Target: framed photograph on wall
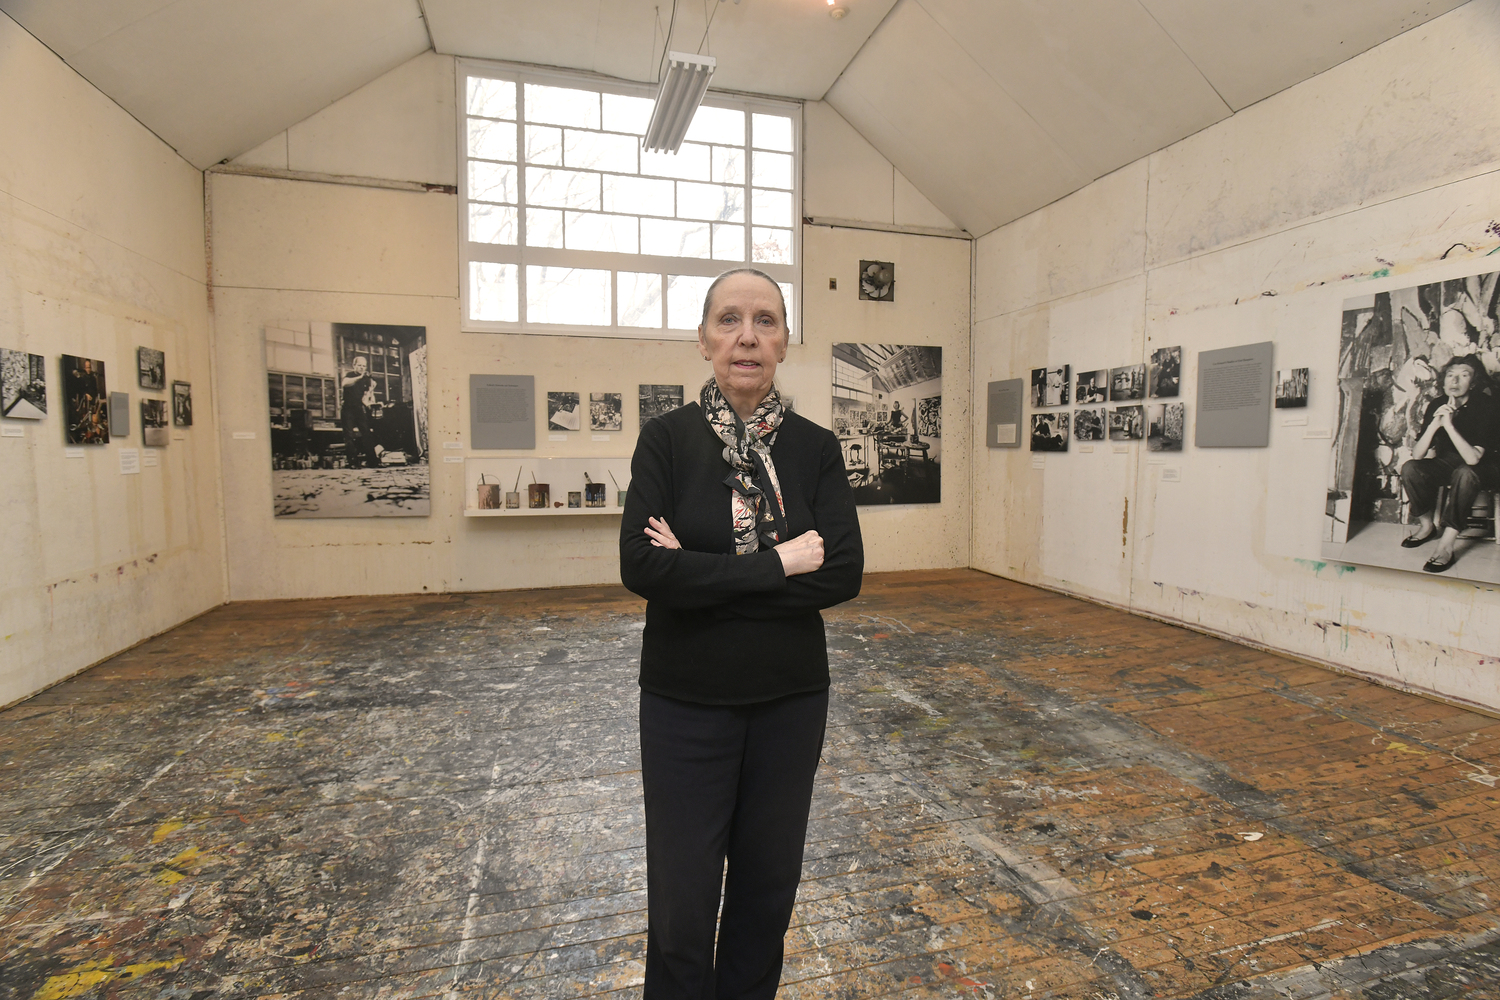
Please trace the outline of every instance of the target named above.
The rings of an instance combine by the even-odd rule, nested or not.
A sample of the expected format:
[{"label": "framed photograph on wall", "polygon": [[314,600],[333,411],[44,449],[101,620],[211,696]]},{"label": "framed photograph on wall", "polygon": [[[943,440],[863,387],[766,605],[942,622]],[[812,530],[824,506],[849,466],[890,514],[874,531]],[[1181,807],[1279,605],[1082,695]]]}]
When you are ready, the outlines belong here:
[{"label": "framed photograph on wall", "polygon": [[590,394],[590,430],[596,432],[620,432],[623,428],[623,406],[621,393],[595,392]]},{"label": "framed photograph on wall", "polygon": [[167,400],[152,398],[142,398],[140,402],[143,445],[147,447],[166,447],[169,442]]},{"label": "framed photograph on wall", "polygon": [[1031,371],[1031,402],[1034,407],[1067,406],[1069,402],[1071,369],[1067,364],[1062,366],[1038,368]]},{"label": "framed photograph on wall", "polygon": [[1151,353],[1149,371],[1149,398],[1176,398],[1180,392],[1182,357],[1182,348],[1177,346],[1159,348]]},{"label": "framed photograph on wall", "polygon": [[921,504],[941,502],[942,422],[942,348],[911,345],[840,343],[833,345],[833,419],[857,505]]},{"label": "framed photograph on wall", "polygon": [[108,444],[110,439],[109,396],[106,381],[105,364],[101,361],[62,354],[61,361],[62,386],[66,442],[71,445],[94,444]]},{"label": "framed photograph on wall", "polygon": [[1031,435],[1030,450],[1034,452],[1064,452],[1068,450],[1069,438],[1069,414],[1065,412],[1044,412],[1031,414]]},{"label": "framed photograph on wall", "polygon": [[165,366],[165,352],[145,347],[138,347],[137,352],[139,387],[147,390],[160,391],[166,389]]},{"label": "framed photograph on wall", "polygon": [[1075,398],[1074,402],[1078,404],[1088,404],[1105,403],[1109,400],[1110,369],[1100,369],[1095,371],[1079,372],[1077,376]]},{"label": "framed photograph on wall", "polygon": [[1080,442],[1104,441],[1105,437],[1104,408],[1088,408],[1073,410],[1074,437]]},{"label": "framed photograph on wall", "polygon": [[547,430],[552,431],[578,431],[582,429],[582,421],[580,397],[579,392],[561,391],[548,391],[547,396]]},{"label": "framed photograph on wall", "polygon": [[1125,401],[1143,399],[1145,395],[1146,383],[1146,365],[1138,364],[1110,369],[1110,401]]},{"label": "framed photograph on wall", "polygon": [[39,420],[45,418],[47,411],[47,398],[44,356],[0,348],[0,416],[16,419]]},{"label": "framed photograph on wall", "polygon": [[173,381],[172,386],[172,413],[173,425],[181,427],[189,427],[193,425],[192,390],[190,383],[183,381]]},{"label": "framed photograph on wall", "polygon": [[684,389],[683,385],[653,384],[638,384],[639,421],[642,426],[649,420],[684,405]]}]

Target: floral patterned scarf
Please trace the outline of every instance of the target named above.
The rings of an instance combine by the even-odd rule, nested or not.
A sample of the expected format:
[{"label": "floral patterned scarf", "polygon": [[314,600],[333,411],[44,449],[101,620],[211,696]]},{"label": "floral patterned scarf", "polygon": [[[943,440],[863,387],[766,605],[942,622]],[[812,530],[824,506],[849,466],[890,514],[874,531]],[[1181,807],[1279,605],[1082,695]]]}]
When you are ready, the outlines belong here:
[{"label": "floral patterned scarf", "polygon": [[710,377],[701,388],[699,402],[709,426],[725,444],[723,456],[732,470],[723,482],[731,490],[731,507],[736,554],[756,553],[762,546],[773,547],[788,537],[779,481],[771,456],[771,449],[784,415],[784,407],[774,386],[748,420],[741,422],[721,391],[715,378]]}]

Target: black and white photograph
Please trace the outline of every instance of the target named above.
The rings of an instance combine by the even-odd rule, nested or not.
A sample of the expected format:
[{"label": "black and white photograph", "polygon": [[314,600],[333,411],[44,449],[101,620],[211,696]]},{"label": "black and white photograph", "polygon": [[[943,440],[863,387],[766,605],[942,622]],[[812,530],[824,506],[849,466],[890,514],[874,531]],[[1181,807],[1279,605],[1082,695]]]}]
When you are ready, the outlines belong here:
[{"label": "black and white photograph", "polygon": [[1274,408],[1306,408],[1308,401],[1310,377],[1310,370],[1307,368],[1277,369],[1274,386]]},{"label": "black and white photograph", "polygon": [[142,398],[140,404],[143,445],[147,447],[167,447],[169,439],[167,400],[150,398]]},{"label": "black and white photograph", "polygon": [[1174,398],[1180,395],[1181,370],[1182,366],[1182,348],[1178,346],[1155,349],[1150,355],[1149,376],[1149,398]]},{"label": "black and white photograph", "polygon": [[1185,403],[1151,403],[1146,407],[1147,429],[1147,449],[1153,452],[1179,452],[1183,450],[1185,419]]},{"label": "black and white photograph", "polygon": [[1109,440],[1114,441],[1142,440],[1145,436],[1144,406],[1140,405],[1114,407],[1108,413],[1107,423]]},{"label": "black and white photograph", "polygon": [[880,261],[860,260],[859,265],[859,300],[890,302],[894,300],[894,263]]},{"label": "black and white photograph", "polygon": [[426,516],[430,513],[426,327],[298,321],[268,325],[265,330],[274,514],[279,518]]},{"label": "black and white photograph", "polygon": [[1080,442],[1105,441],[1105,421],[1103,408],[1089,408],[1073,410],[1073,430],[1075,439]]},{"label": "black and white photograph", "polygon": [[183,427],[190,427],[193,423],[192,392],[191,384],[184,381],[173,381],[172,386],[172,418],[174,426]]},{"label": "black and white photograph", "polygon": [[1036,368],[1031,371],[1031,402],[1034,407],[1067,406],[1069,402],[1071,368],[1067,365],[1055,367]]},{"label": "black and white photograph", "polygon": [[1111,368],[1110,381],[1110,401],[1136,400],[1145,398],[1146,380],[1146,366],[1142,364]]},{"label": "black and white photograph", "polygon": [[0,416],[16,419],[39,420],[45,418],[47,411],[47,399],[44,357],[23,351],[0,349]]},{"label": "black and white photograph", "polygon": [[590,430],[596,432],[620,432],[623,428],[623,405],[621,393],[593,392],[590,396]]},{"label": "black and white photograph", "polygon": [[69,445],[108,444],[110,440],[109,409],[109,396],[106,381],[105,365],[102,361],[61,355],[61,364],[63,405],[65,409],[66,441]]},{"label": "black and white photograph", "polygon": [[1078,373],[1076,383],[1075,403],[1080,404],[1106,403],[1109,397],[1110,373],[1109,369],[1098,370]]},{"label": "black and white photograph", "polygon": [[832,380],[834,430],[842,450],[857,505],[920,504],[941,502],[942,421],[942,351],[941,347],[880,344],[838,343],[833,345]]},{"label": "black and white photograph", "polygon": [[164,352],[146,347],[137,347],[138,383],[140,388],[157,391],[166,389],[165,360]]},{"label": "black and white photograph", "polygon": [[548,391],[547,396],[547,429],[553,431],[578,431],[582,429],[582,422],[580,396],[579,392],[559,391]]},{"label": "black and white photograph", "polygon": [[[1500,500],[1500,418],[1500,272],[1492,272],[1347,299],[1342,308],[1338,378],[1338,411],[1326,497],[1322,553],[1324,558],[1490,584],[1500,583],[1500,544],[1496,544],[1496,508]],[[1468,464],[1463,450],[1484,450],[1477,463]]]},{"label": "black and white photograph", "polygon": [[1064,452],[1068,450],[1069,436],[1069,414],[1065,412],[1045,412],[1031,414],[1031,431],[1030,450],[1034,452]]},{"label": "black and white photograph", "polygon": [[684,389],[683,385],[652,384],[638,384],[639,421],[642,426],[649,420],[669,412],[684,404]]}]

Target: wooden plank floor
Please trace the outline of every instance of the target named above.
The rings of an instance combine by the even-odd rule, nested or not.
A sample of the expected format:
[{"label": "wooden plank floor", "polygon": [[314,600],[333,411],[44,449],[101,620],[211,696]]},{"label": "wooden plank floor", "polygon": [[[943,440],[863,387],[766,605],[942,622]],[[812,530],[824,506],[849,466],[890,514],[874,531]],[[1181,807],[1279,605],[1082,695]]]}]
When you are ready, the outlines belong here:
[{"label": "wooden plank floor", "polygon": [[[968,571],[869,576],[863,597],[827,614],[836,685],[781,995],[787,998],[1391,998],[1500,997],[1500,722],[1211,638]],[[0,715],[0,998],[194,1000],[223,996],[543,998],[638,995],[646,924],[634,680],[643,604],[618,587],[553,591],[236,604],[211,612]]]}]

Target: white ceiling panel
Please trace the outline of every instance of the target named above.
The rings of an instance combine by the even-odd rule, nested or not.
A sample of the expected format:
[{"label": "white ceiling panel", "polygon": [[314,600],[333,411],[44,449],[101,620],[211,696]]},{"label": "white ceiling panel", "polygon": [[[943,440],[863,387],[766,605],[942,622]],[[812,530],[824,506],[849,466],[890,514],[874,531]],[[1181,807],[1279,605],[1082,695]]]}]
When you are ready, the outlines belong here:
[{"label": "white ceiling panel", "polygon": [[[635,81],[654,82],[673,3],[668,0],[424,0],[434,45],[441,53],[579,69]],[[671,42],[673,50],[697,51],[705,33],[705,8],[713,20],[704,51],[718,59],[713,88],[806,99],[820,99],[895,4],[895,0],[839,0],[849,13],[839,21],[829,17],[826,0],[745,0],[741,3],[680,0]]]},{"label": "white ceiling panel", "polygon": [[1347,60],[1404,31],[1461,5],[1465,0],[1254,0],[1245,3],[1227,0],[1139,0],[1187,54],[1225,100],[1236,111]]},{"label": "white ceiling panel", "polygon": [[69,64],[199,168],[239,154],[429,47],[417,0],[259,0],[252,4],[227,0],[178,0],[164,5],[141,2],[118,4],[100,0],[66,0],[42,3],[0,0],[0,6],[49,46],[56,37]]},{"label": "white ceiling panel", "polygon": [[1076,189],[1094,178],[1094,174],[1072,159],[1018,103],[917,2],[902,0],[825,98],[942,211],[971,233],[981,234]]}]

